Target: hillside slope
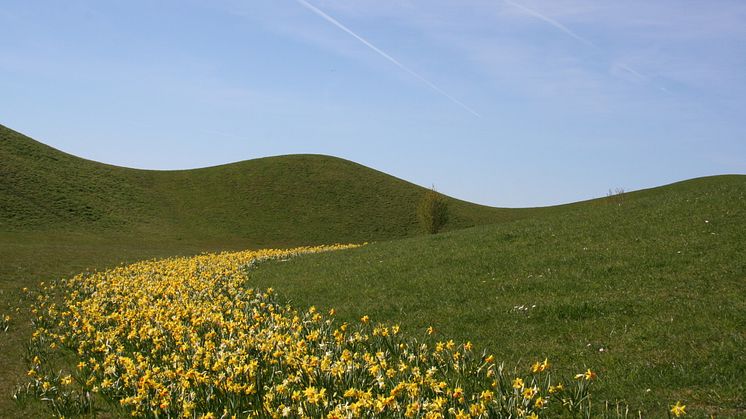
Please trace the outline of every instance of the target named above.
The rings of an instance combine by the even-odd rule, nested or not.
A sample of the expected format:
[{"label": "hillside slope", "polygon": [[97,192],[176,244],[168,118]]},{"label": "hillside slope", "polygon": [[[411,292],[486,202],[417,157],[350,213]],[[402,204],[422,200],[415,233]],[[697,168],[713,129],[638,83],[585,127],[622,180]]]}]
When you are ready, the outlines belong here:
[{"label": "hillside slope", "polygon": [[[151,258],[258,247],[280,247],[340,242],[381,241],[420,234],[415,217],[415,207],[425,189],[355,163],[336,158],[316,155],[297,155],[266,158],[195,170],[169,171],[135,170],[88,161],[56,150],[0,125],[0,317],[10,313],[22,313],[28,301],[21,288],[36,289],[39,282],[70,276],[91,269],[102,269],[121,263]],[[25,345],[31,331],[27,321],[16,319],[0,341],[0,410],[6,417],[44,417],[44,413],[17,407],[8,396],[25,375]],[[446,228],[450,230],[525,216],[527,211],[490,208],[450,199],[453,216]]]},{"label": "hillside slope", "polygon": [[[251,275],[257,286],[273,286],[296,303],[338,308],[341,318],[353,319],[367,313],[376,321],[400,322],[412,334],[432,323],[441,335],[475,343],[494,352],[510,366],[550,357],[562,373],[592,367],[600,373],[600,396],[621,398],[657,416],[665,415],[667,402],[681,398],[697,410],[742,417],[745,408],[746,339],[746,176],[720,176],[703,178],[592,201],[535,209],[495,209],[450,199],[453,216],[447,234],[419,237],[414,208],[424,188],[345,160],[317,155],[280,156],[194,170],[151,171],[122,168],[75,158],[0,125],[0,315],[29,303],[20,289],[37,282],[142,259],[208,251],[339,242],[380,241],[361,249],[264,265]],[[24,346],[30,330],[26,321],[16,321],[0,341],[0,395],[7,395],[25,374]],[[41,416],[17,409],[8,397],[0,397],[0,409],[10,417]]]},{"label": "hillside slope", "polygon": [[342,320],[352,320],[368,314],[375,321],[400,323],[410,333],[420,334],[431,324],[444,339],[469,340],[493,352],[511,368],[549,357],[558,371],[569,374],[591,368],[599,373],[599,397],[624,400],[651,417],[665,417],[669,404],[682,399],[695,416],[742,417],[746,414],[746,232],[746,176],[731,175],[702,178],[571,206],[563,213],[549,207],[541,216],[432,236],[378,243],[359,249],[262,265],[251,273],[252,282],[261,288],[273,287],[300,306],[316,305],[321,310],[335,307]]},{"label": "hillside slope", "polygon": [[[123,233],[183,240],[232,237],[247,240],[252,245],[286,245],[383,240],[420,234],[415,217],[416,204],[425,189],[415,185],[349,161],[321,155],[294,155],[265,158],[201,169],[174,171],[150,171],[117,167],[86,160],[60,152],[0,125],[0,231],[12,232],[43,231]],[[522,211],[485,207],[450,198],[453,215],[447,229],[455,229],[518,217]]]}]

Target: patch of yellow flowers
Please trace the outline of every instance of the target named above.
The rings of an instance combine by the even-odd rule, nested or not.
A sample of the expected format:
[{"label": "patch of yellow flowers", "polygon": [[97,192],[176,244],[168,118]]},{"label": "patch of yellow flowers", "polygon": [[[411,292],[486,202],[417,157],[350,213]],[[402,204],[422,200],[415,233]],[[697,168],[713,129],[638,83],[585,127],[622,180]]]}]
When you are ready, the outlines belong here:
[{"label": "patch of yellow flowers", "polygon": [[49,402],[57,416],[95,413],[101,401],[108,403],[109,412],[140,417],[220,418],[225,417],[316,417],[339,418],[365,417],[484,418],[491,417],[534,418],[590,412],[589,386],[596,375],[590,370],[565,383],[551,378],[549,361],[537,362],[523,373],[510,372],[494,362],[494,356],[475,353],[471,342],[436,341],[431,328],[421,341],[403,336],[398,325],[374,324],[367,315],[353,324],[335,322],[333,311],[324,315],[312,307],[304,312],[277,301],[272,290],[261,291],[250,288],[247,269],[256,262],[355,247],[351,244],[291,249],[235,252],[141,262],[98,273],[78,276],[47,287],[37,296],[28,383],[17,391],[16,398],[36,397]]}]

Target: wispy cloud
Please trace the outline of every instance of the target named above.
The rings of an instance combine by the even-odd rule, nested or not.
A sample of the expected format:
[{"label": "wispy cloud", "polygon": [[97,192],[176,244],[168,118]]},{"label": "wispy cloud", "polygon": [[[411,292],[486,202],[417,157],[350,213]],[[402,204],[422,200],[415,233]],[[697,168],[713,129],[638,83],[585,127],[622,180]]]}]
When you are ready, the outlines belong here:
[{"label": "wispy cloud", "polygon": [[340,22],[316,7],[304,0],[295,0],[301,5],[348,34],[375,52],[401,69],[422,82],[438,93],[447,98],[455,104],[477,117],[481,117],[481,115],[470,107],[454,97],[418,73],[406,66],[396,59],[384,51],[374,45],[356,33]]}]

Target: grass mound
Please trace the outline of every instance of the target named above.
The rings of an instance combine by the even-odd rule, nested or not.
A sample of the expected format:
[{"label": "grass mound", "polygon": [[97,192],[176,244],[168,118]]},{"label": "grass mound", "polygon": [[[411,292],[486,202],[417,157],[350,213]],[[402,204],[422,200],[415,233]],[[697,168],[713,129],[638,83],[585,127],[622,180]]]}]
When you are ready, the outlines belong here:
[{"label": "grass mound", "polygon": [[[426,189],[346,160],[322,155],[294,155],[265,158],[194,170],[162,171],[137,170],[112,166],[78,158],[51,148],[0,125],[0,232],[39,232],[92,233],[107,236],[125,233],[153,238],[194,242],[216,239],[242,239],[245,246],[305,245],[342,241],[360,242],[413,236],[419,233],[416,217],[416,204]],[[449,198],[453,216],[447,228],[456,229],[518,216],[520,211],[485,207]]]},{"label": "grass mound", "polygon": [[352,320],[364,314],[381,321],[398,321],[406,330],[422,330],[430,325],[459,341],[469,339],[512,365],[549,357],[559,365],[596,368],[600,378],[597,396],[603,399],[620,399],[655,417],[665,416],[670,400],[682,400],[696,412],[743,417],[746,389],[746,241],[746,176],[724,176],[698,179],[664,187],[586,203],[538,217],[433,236],[372,244],[344,255],[328,254],[264,265],[251,278],[256,287],[277,287],[298,306],[335,307],[341,320]]},{"label": "grass mound", "polygon": [[[86,160],[58,151],[0,125],[0,315],[2,330],[7,327],[5,315],[15,317],[0,343],[0,393],[8,394],[23,375],[25,336],[32,331],[14,312],[22,298],[20,288],[35,288],[39,281],[71,277],[78,273],[156,257],[196,254],[202,252],[391,239],[416,235],[419,231],[415,215],[416,203],[425,189],[388,175],[342,159],[315,155],[284,156],[253,160],[202,169],[174,171],[153,171],[122,168]],[[522,211],[494,209],[451,199],[454,216],[448,228],[453,229],[520,216]],[[10,416],[35,416],[34,412],[16,412],[9,398],[0,398],[0,410]]]},{"label": "grass mound", "polygon": [[[554,373],[569,375],[593,366],[601,379],[595,392],[597,399],[616,399],[654,415],[663,416],[673,400],[681,400],[696,412],[740,416],[745,415],[746,337],[746,245],[746,176],[725,176],[697,179],[659,188],[557,207],[513,210],[482,207],[448,198],[452,212],[446,234],[419,238],[414,208],[425,189],[348,161],[315,155],[273,157],[202,169],[164,172],[127,169],[85,160],[57,151],[0,125],[0,333],[0,390],[6,394],[24,377],[24,343],[32,331],[14,310],[22,300],[21,287],[35,288],[36,281],[54,279],[143,259],[252,247],[279,247],[330,242],[380,241],[361,249],[269,263],[252,273],[251,288],[275,286],[298,307],[338,308],[338,320],[352,323],[364,315],[414,332],[432,325],[437,332],[461,342],[470,340],[505,361],[507,372],[548,356],[558,365]],[[0,410],[9,416],[30,417],[42,415],[33,410],[18,411],[8,398],[0,399]]]}]

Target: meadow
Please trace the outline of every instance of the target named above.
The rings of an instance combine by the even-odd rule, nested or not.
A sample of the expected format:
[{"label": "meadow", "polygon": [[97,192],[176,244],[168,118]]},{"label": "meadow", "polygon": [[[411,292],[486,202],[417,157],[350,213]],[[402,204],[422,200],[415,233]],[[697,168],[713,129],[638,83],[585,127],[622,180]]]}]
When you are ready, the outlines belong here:
[{"label": "meadow", "polygon": [[589,390],[597,376],[591,369],[577,373],[571,381],[551,376],[552,365],[546,358],[520,370],[505,369],[492,354],[477,351],[470,341],[458,344],[451,340],[437,340],[431,327],[422,339],[406,338],[398,324],[375,324],[365,315],[359,321],[336,323],[334,309],[323,315],[313,306],[301,312],[275,299],[273,289],[255,290],[245,271],[258,263],[360,247],[352,244],[320,247],[223,253],[141,262],[101,272],[42,285],[40,292],[26,291],[34,302],[32,310],[35,328],[29,348],[30,367],[27,381],[13,395],[20,404],[43,401],[56,416],[72,416],[100,414],[145,417],[423,417],[427,418],[514,417],[591,416],[592,408]]},{"label": "meadow", "polygon": [[[322,156],[286,156],[189,171],[153,172],[114,167],[69,156],[0,126],[0,337],[0,409],[5,417],[41,417],[53,414],[97,414],[103,417],[160,412],[161,417],[180,414],[193,403],[191,414],[249,411],[261,405],[261,414],[305,411],[312,416],[335,410],[342,417],[351,413],[403,416],[416,407],[419,416],[519,412],[553,417],[587,413],[590,394],[595,414],[616,417],[617,407],[645,417],[665,417],[680,400],[690,417],[738,417],[746,414],[746,252],[746,176],[715,176],[563,206],[528,209],[489,208],[449,199],[452,216],[444,234],[421,235],[416,224],[415,205],[425,189],[350,162]],[[368,245],[318,253],[298,246],[369,241]],[[278,344],[290,358],[272,364]],[[165,300],[186,312],[158,311]],[[555,388],[561,381],[567,392],[563,397]],[[236,251],[271,247],[279,251]],[[175,378],[193,370],[187,381]],[[255,367],[239,360],[257,359]],[[194,387],[195,398],[183,385]]]},{"label": "meadow", "polygon": [[596,396],[613,402],[621,401],[653,418],[664,416],[671,400],[684,400],[696,414],[740,417],[746,414],[746,248],[746,181],[740,176],[692,180],[666,187],[588,203],[568,212],[430,236],[376,243],[344,254],[330,254],[264,265],[252,272],[252,282],[260,287],[276,287],[297,306],[335,307],[341,319],[352,319],[364,313],[381,320],[398,319],[407,330],[422,330],[431,325],[442,334],[458,341],[468,339],[513,366],[549,356],[559,366],[596,369],[600,377]]},{"label": "meadow", "polygon": [[[235,163],[202,169],[174,171],[147,171],[113,166],[87,160],[56,150],[0,124],[0,312],[13,318],[0,343],[0,393],[8,395],[26,375],[25,346],[31,331],[23,295],[22,288],[37,288],[40,282],[72,277],[78,273],[105,269],[146,259],[232,250],[304,246],[338,242],[363,242],[367,240],[389,240],[420,235],[415,214],[416,200],[426,189],[349,161],[326,156],[310,155],[282,156]],[[525,216],[521,210],[488,208],[450,198],[453,211],[451,229]],[[20,410],[10,397],[0,397],[0,411],[11,417],[39,417],[32,405]]]}]

